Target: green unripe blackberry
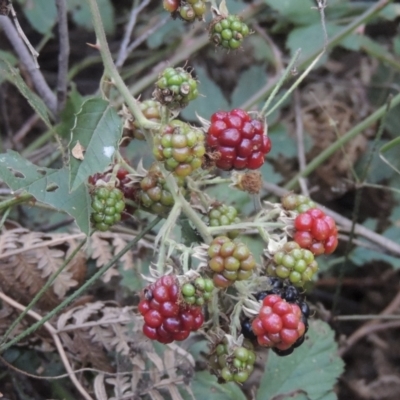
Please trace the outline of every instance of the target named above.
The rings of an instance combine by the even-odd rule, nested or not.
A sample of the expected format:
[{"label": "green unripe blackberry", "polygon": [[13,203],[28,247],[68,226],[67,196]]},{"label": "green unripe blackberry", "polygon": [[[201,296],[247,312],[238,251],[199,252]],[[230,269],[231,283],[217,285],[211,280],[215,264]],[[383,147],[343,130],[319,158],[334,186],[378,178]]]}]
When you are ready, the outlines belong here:
[{"label": "green unripe blackberry", "polygon": [[172,120],[154,137],[154,143],[153,154],[158,161],[163,161],[165,168],[169,171],[173,171],[176,176],[183,178],[189,175],[195,170],[201,167],[205,150],[205,140],[204,133],[199,129],[191,126],[179,120]]},{"label": "green unripe blackberry", "polygon": [[280,251],[275,254],[273,259],[267,267],[267,274],[272,277],[277,277],[283,279],[288,279],[294,286],[304,286],[305,283],[310,281],[314,275],[318,270],[318,265],[314,258],[314,256],[312,252],[306,249],[301,248],[296,242],[287,242]]},{"label": "green unripe blackberry", "polygon": [[[236,208],[232,206],[228,206],[224,204],[219,204],[212,207],[208,214],[209,218],[209,226],[214,227],[225,226],[240,223],[241,221],[238,216],[238,212]],[[238,230],[234,230],[227,233],[227,236],[232,239],[238,236],[239,232]]]},{"label": "green unripe blackberry", "polygon": [[93,210],[91,218],[95,228],[100,231],[106,231],[113,225],[121,220],[121,215],[125,207],[124,197],[122,191],[114,187],[100,186],[102,187],[96,187],[92,195],[92,203],[91,205]]},{"label": "green unripe blackberry", "polygon": [[225,337],[221,344],[217,345],[209,360],[212,371],[216,376],[225,382],[233,381],[237,383],[243,383],[247,380],[254,369],[254,365],[256,358],[251,342],[247,340],[244,341],[243,346],[229,346],[228,342]]},{"label": "green unripe blackberry", "polygon": [[249,35],[250,31],[248,25],[241,21],[238,15],[228,15],[227,17],[219,16],[214,19],[211,23],[209,29],[209,35],[212,42],[218,46],[221,46],[227,49],[235,50],[239,48],[244,38]]},{"label": "green unripe blackberry", "polygon": [[303,195],[299,195],[294,193],[288,193],[288,194],[282,197],[281,202],[283,207],[288,210],[298,212],[299,214],[303,213],[312,208],[316,208],[316,203],[314,202],[309,198]]},{"label": "green unripe blackberry", "polygon": [[[140,203],[144,210],[160,215],[167,215],[174,204],[174,200],[173,197],[157,164],[153,164],[150,168],[147,175],[140,181],[140,186],[139,197]],[[178,178],[177,182],[180,187],[184,185],[183,179]]]},{"label": "green unripe blackberry", "polygon": [[192,282],[186,283],[181,287],[181,292],[184,300],[187,304],[201,306],[211,298],[211,294],[214,288],[213,280],[207,278],[199,277]]},{"label": "green unripe blackberry", "polygon": [[[123,106],[121,112],[120,110],[119,115],[123,117],[124,122],[123,131],[123,137],[122,146],[128,145],[131,139],[145,140],[144,130],[139,125],[127,107]],[[139,106],[143,114],[148,120],[156,122],[161,122],[161,105],[157,100],[149,99],[139,102]]]},{"label": "green unripe blackberry", "polygon": [[[198,97],[197,81],[192,77],[191,73],[181,68],[177,68],[167,67],[159,77],[155,84],[155,88],[153,95],[160,103],[171,109],[178,109],[186,107],[188,103]],[[194,12],[190,5],[187,5],[192,9],[194,17],[195,16]],[[184,11],[184,8],[180,9]]]},{"label": "green unripe blackberry", "polygon": [[225,236],[219,236],[212,241],[208,249],[209,260],[208,265],[213,274],[213,281],[215,286],[220,287],[227,287],[237,280],[246,280],[250,278],[256,265],[256,261],[247,246],[243,243],[237,243]]}]

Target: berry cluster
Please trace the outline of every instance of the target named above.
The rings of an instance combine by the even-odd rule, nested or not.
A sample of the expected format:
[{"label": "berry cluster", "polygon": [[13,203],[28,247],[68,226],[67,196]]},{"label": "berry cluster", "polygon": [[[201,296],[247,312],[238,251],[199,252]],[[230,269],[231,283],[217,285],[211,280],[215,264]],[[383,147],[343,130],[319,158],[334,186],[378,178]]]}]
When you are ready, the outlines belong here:
[{"label": "berry cluster", "polygon": [[163,161],[166,169],[173,172],[178,177],[185,177],[189,175],[195,170],[201,167],[203,157],[205,153],[204,139],[204,135],[202,131],[191,126],[179,120],[171,120],[154,138],[154,143],[153,154],[158,161]]},{"label": "berry cluster", "polygon": [[245,280],[249,279],[253,272],[256,262],[253,256],[246,245],[242,243],[235,243],[225,236],[219,236],[212,241],[208,250],[209,262],[208,264],[213,274],[213,282],[216,287],[225,288],[229,286],[236,280]]},{"label": "berry cluster", "polygon": [[[139,125],[132,115],[126,109],[124,114],[125,118],[125,122],[124,126],[123,137],[128,138],[134,138],[140,140],[145,140],[143,129]],[[145,118],[151,121],[157,122],[161,122],[161,104],[157,101],[152,99],[148,99],[139,103],[139,106]]]},{"label": "berry cluster", "polygon": [[[219,204],[212,207],[208,214],[209,218],[209,224],[211,227],[228,226],[226,225],[236,224],[241,222],[238,216],[238,212],[236,208],[232,206],[228,206],[224,204]],[[239,232],[238,230],[232,230],[227,235],[232,239],[238,236]]]},{"label": "berry cluster", "polygon": [[171,13],[174,18],[178,16],[182,19],[186,21],[191,22],[197,18],[199,20],[203,20],[206,12],[206,5],[204,0],[188,0],[184,1],[176,0],[163,0],[164,9]]},{"label": "berry cluster", "polygon": [[[293,305],[297,305],[301,312],[301,322],[305,325],[304,333],[289,347],[283,350],[277,347],[272,347],[272,349],[278,356],[286,356],[290,354],[305,341],[305,334],[308,330],[308,319],[310,315],[310,310],[308,305],[301,297],[297,288],[292,285],[284,285],[282,280],[275,278],[271,278],[271,282],[272,288],[268,290],[256,293],[254,297],[259,301],[263,301],[268,296],[273,295],[277,295],[283,300]],[[252,322],[249,318],[245,318],[242,322],[242,333],[244,337],[254,342],[258,343],[258,336],[253,332]]]},{"label": "berry cluster", "polygon": [[92,209],[94,210],[91,216],[95,228],[100,231],[107,231],[109,227],[121,220],[121,215],[125,207],[123,192],[117,188],[113,187],[102,186],[95,188],[92,197]]},{"label": "berry cluster", "polygon": [[[120,168],[117,172],[116,176],[115,187],[122,192],[125,200],[130,200],[136,203],[137,199],[137,195],[138,187],[132,179],[127,170]],[[89,177],[88,181],[90,185],[96,186],[97,182],[101,180],[106,183],[109,182],[112,175],[113,166],[110,166],[106,172],[101,173],[97,173]],[[125,204],[125,207],[122,215],[122,219],[126,218],[129,214],[133,214],[135,210],[133,206]]]},{"label": "berry cluster", "polygon": [[177,109],[186,107],[190,101],[196,99],[198,96],[198,92],[197,83],[190,73],[181,68],[175,68],[169,67],[164,70],[155,84],[156,87],[152,95],[162,104],[171,109]]},{"label": "berry cluster", "polygon": [[225,48],[234,50],[239,48],[244,38],[249,35],[250,31],[248,26],[236,15],[229,15],[226,17],[220,16],[214,19],[211,24],[209,30],[210,40],[218,46],[221,46]]},{"label": "berry cluster", "polygon": [[298,215],[294,222],[294,226],[295,230],[294,239],[302,248],[310,250],[314,255],[331,254],[336,248],[338,243],[337,232],[337,228],[334,220],[332,217],[328,216],[321,210],[317,208],[312,208]]},{"label": "berry cluster", "polygon": [[175,340],[180,341],[185,340],[192,331],[196,331],[202,326],[204,319],[201,307],[195,306],[190,306],[180,301],[180,288],[175,277],[169,275],[165,275],[149,286],[144,291],[144,298],[139,302],[138,310],[144,318],[143,333],[149,338],[164,343],[170,343]]},{"label": "berry cluster", "polygon": [[292,347],[300,337],[304,336],[305,330],[305,326],[302,320],[302,315],[301,310],[298,305],[289,303],[278,295],[270,294],[265,297],[262,301],[262,306],[257,317],[252,322],[252,329],[257,338],[259,345],[266,347],[274,347],[280,350],[286,350]]},{"label": "berry cluster", "polygon": [[208,130],[207,137],[207,143],[211,150],[216,153],[216,166],[221,169],[228,171],[233,169],[237,170],[250,169],[258,169],[264,164],[264,157],[271,149],[271,142],[268,136],[264,134],[264,123],[258,119],[252,119],[248,113],[240,109],[235,109],[229,112],[219,111],[211,115],[211,124]]},{"label": "berry cluster", "polygon": [[184,302],[190,305],[202,306],[206,301],[210,300],[212,292],[214,288],[213,280],[207,278],[197,277],[193,283],[187,283],[182,285],[181,290]]},{"label": "berry cluster", "polygon": [[311,280],[314,275],[318,270],[318,265],[314,258],[314,256],[312,252],[306,249],[302,249],[296,242],[291,241],[286,243],[285,244],[280,251],[276,252],[273,259],[267,267],[267,274],[272,277],[277,277],[283,279],[288,278],[290,282],[296,286],[302,286],[307,282]]},{"label": "berry cluster", "polygon": [[315,202],[314,202],[309,198],[303,195],[299,195],[294,193],[288,193],[288,194],[283,197],[282,196],[281,202],[283,207],[287,210],[296,211],[299,213],[303,213],[312,208],[315,208],[316,206]]},{"label": "berry cluster", "polygon": [[[174,203],[174,199],[166,184],[165,180],[157,164],[153,164],[149,169],[147,174],[140,182],[140,190],[138,194],[140,203],[144,208],[145,210],[158,215],[167,215]],[[183,185],[183,179],[177,179],[178,184]]]},{"label": "berry cluster", "polygon": [[224,339],[221,343],[217,345],[214,352],[210,356],[210,366],[213,372],[224,382],[228,382],[233,381],[237,383],[245,383],[254,369],[254,364],[256,360],[256,356],[253,350],[253,346],[249,341],[245,341],[242,346],[236,346],[233,348],[229,348],[228,342]]}]

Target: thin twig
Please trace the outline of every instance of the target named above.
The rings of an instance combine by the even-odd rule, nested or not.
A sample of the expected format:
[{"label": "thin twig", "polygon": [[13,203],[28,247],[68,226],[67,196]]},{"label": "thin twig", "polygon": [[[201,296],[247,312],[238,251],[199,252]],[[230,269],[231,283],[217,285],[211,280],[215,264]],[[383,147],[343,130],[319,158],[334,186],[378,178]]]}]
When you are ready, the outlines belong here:
[{"label": "thin twig", "polygon": [[155,24],[153,25],[140,36],[131,43],[128,48],[127,51],[128,55],[130,53],[146,40],[149,36],[165,24],[170,18],[169,16],[166,16]]},{"label": "thin twig", "polygon": [[21,27],[17,18],[17,16],[12,4],[10,6],[10,13],[15,25],[16,29],[17,30],[19,35],[29,50],[31,54],[36,68],[39,69],[40,67],[37,60],[39,54],[30,43],[24,32]]},{"label": "thin twig", "polygon": [[[297,143],[297,148],[299,167],[300,171],[304,170],[306,165],[306,161],[304,141],[304,134],[302,117],[302,113],[300,101],[300,95],[297,89],[294,93],[294,104],[295,124],[295,128]],[[306,180],[305,178],[300,178],[299,182],[301,189],[302,194],[309,197],[309,193]]]},{"label": "thin twig", "polygon": [[116,67],[119,68],[123,65],[130,52],[128,48],[129,43],[132,32],[136,24],[137,18],[139,14],[150,2],[150,0],[145,0],[140,4],[138,5],[139,1],[135,0],[133,3],[131,12],[130,16],[124,35],[120,48],[117,59],[115,63]]},{"label": "thin twig", "polygon": [[46,105],[53,114],[56,115],[57,107],[57,101],[56,97],[48,85],[39,69],[36,66],[31,55],[27,49],[17,30],[8,17],[0,16],[0,24],[18,56],[22,65],[23,65],[30,77],[36,90]]},{"label": "thin twig", "polygon": [[[339,350],[339,355],[342,356],[358,341],[363,337],[373,332],[381,329],[380,327],[384,326],[385,328],[394,327],[400,327],[400,321],[395,321],[389,322],[385,324],[378,324],[380,319],[374,319],[374,320],[367,322],[354,332],[351,336],[347,338],[345,345]],[[400,291],[389,305],[382,311],[380,315],[383,316],[388,314],[392,314],[399,309],[400,305]]]},{"label": "thin twig", "polygon": [[[66,370],[71,380],[74,384],[76,388],[86,400],[94,400],[87,392],[83,387],[77,378],[70,364],[61,342],[57,334],[56,330],[49,322],[45,322],[43,325],[52,337],[55,344],[58,352]],[[24,312],[26,311],[26,307],[17,302],[6,295],[0,291],[0,298],[7,303],[13,307],[19,310]],[[29,309],[26,313],[33,318],[38,321],[42,320],[42,316],[35,312]]]},{"label": "thin twig", "polygon": [[56,0],[58,19],[59,45],[58,63],[57,86],[57,116],[59,116],[65,105],[67,94],[67,86],[68,82],[67,78],[68,74],[69,58],[70,49],[69,40],[66,0]]},{"label": "thin twig", "polygon": [[15,142],[19,142],[24,139],[26,135],[32,128],[40,119],[40,118],[38,114],[33,114],[32,116],[28,118],[19,130],[15,133],[14,138]]}]

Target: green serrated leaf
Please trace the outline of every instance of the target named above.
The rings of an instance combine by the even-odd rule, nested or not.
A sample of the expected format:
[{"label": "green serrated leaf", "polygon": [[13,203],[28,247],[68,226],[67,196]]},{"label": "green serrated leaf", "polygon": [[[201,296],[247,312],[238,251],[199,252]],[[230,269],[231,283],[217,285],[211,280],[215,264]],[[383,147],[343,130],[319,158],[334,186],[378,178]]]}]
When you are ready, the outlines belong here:
[{"label": "green serrated leaf", "polygon": [[[369,166],[367,177],[368,182],[373,183],[378,183],[384,179],[388,179],[394,174],[394,170],[382,160],[380,156],[379,151],[375,151],[372,157],[372,160]],[[368,143],[368,151],[366,151],[356,163],[355,169],[357,176],[362,176],[366,167],[368,160],[369,162],[370,153],[375,143]],[[377,144],[377,149],[382,148],[390,141],[384,140],[379,140]],[[390,155],[387,152],[386,156]]]},{"label": "green serrated leaf", "polygon": [[189,104],[189,106],[184,109],[181,114],[186,120],[197,121],[196,113],[202,117],[208,119],[217,110],[225,110],[229,109],[229,105],[221,91],[214,81],[209,78],[204,68],[199,66],[200,67],[195,67],[195,72],[200,83],[199,88],[200,96]]},{"label": "green serrated leaf", "polygon": [[291,399],[295,396],[305,395],[308,400],[319,400],[333,398],[333,388],[338,378],[344,369],[344,364],[337,354],[337,346],[334,340],[334,333],[330,327],[324,322],[318,320],[310,322],[310,327],[307,333],[307,340],[289,356],[284,357],[280,357],[270,351],[266,367],[257,395],[257,400],[273,399],[279,395],[279,399]]},{"label": "green serrated leaf", "polygon": [[[309,57],[319,49],[322,50],[324,43],[324,36],[320,21],[314,24],[294,29],[290,32],[285,46],[290,49],[292,56],[301,47],[301,52],[300,59],[303,60]],[[360,46],[358,38],[355,34],[346,36],[340,43],[340,46],[350,50],[359,50]],[[326,26],[328,38],[333,36],[343,29],[339,26],[328,22]],[[318,63],[317,66],[322,64],[327,60],[327,55],[325,54]]]},{"label": "green serrated leaf", "polygon": [[241,74],[239,81],[232,95],[231,103],[232,108],[238,107],[242,104],[244,100],[249,98],[263,86],[264,86],[267,80],[266,68],[265,64],[261,66],[254,66],[250,68]]},{"label": "green serrated leaf", "polygon": [[0,56],[0,76],[4,77],[18,88],[19,92],[24,96],[35,111],[47,126],[52,130],[52,125],[50,121],[50,112],[42,100],[27,86],[25,82],[20,75],[19,71],[11,66],[10,62]]},{"label": "green serrated leaf", "polygon": [[[97,172],[103,171],[112,161],[120,139],[122,134],[122,125],[121,120],[116,111],[110,106],[108,102],[99,98],[94,98],[86,101],[77,115],[72,133],[71,141],[69,145],[70,155],[70,188],[71,192],[77,189],[82,183],[86,183],[89,176]],[[76,151],[79,146],[83,147],[84,151],[83,160],[76,155]]]},{"label": "green serrated leaf", "polygon": [[273,167],[269,162],[265,162],[261,168],[261,172],[263,179],[263,181],[275,184],[279,183],[282,179],[282,175],[276,172],[275,171]]},{"label": "green serrated leaf", "polygon": [[[221,385],[217,383],[217,378],[206,371],[202,371],[196,373],[190,387],[195,399],[198,400],[245,400],[246,398],[239,386],[233,383],[229,383]],[[180,387],[180,391],[184,400],[191,400],[194,398],[182,387]]]},{"label": "green serrated leaf", "polygon": [[149,36],[147,40],[147,44],[150,49],[155,49],[159,47],[163,44],[173,43],[175,41],[180,40],[184,31],[185,31],[185,26],[182,24],[176,24],[175,20],[171,19],[164,25],[158,29]]},{"label": "green serrated leaf", "polygon": [[[397,257],[391,256],[374,250],[358,247],[350,253],[350,260],[355,264],[359,266],[363,266],[373,261],[382,261],[387,263],[396,269],[400,268],[400,259]],[[399,234],[398,229],[396,234]]]},{"label": "green serrated leaf", "polygon": [[74,126],[75,120],[76,115],[82,107],[85,100],[83,96],[80,95],[76,88],[76,84],[72,83],[72,88],[69,92],[67,100],[64,108],[61,113],[60,118],[60,123],[57,127],[57,132],[60,136],[69,140],[71,135],[71,131]]},{"label": "green serrated leaf", "polygon": [[358,40],[360,45],[363,50],[371,56],[378,59],[384,63],[387,63],[392,66],[400,70],[400,62],[397,61],[390,51],[389,51],[378,42],[364,35],[358,36]]},{"label": "green serrated leaf", "polygon": [[[292,158],[297,157],[297,145],[296,141],[293,137],[288,134],[288,130],[285,125],[281,123],[277,123],[271,127],[268,131],[269,136],[271,140],[272,145],[271,152],[267,154],[267,158],[271,159],[275,159],[279,157]],[[313,142],[310,136],[305,132],[304,137],[304,144],[306,152],[307,152],[311,149]]]},{"label": "green serrated leaf", "polygon": [[[84,29],[93,30],[93,26],[89,3],[87,1],[77,0],[68,0],[68,10],[71,12],[73,21],[78,25]],[[97,0],[97,2],[100,13],[105,31],[108,34],[113,34],[115,30],[115,16],[114,9],[110,0]]]},{"label": "green serrated leaf", "polygon": [[320,18],[318,13],[315,9],[315,4],[310,0],[265,0],[265,3],[272,7],[274,9],[279,12],[279,14],[294,24],[299,25],[309,25],[319,20]]},{"label": "green serrated leaf", "polygon": [[42,0],[18,0],[18,1],[25,16],[28,20],[32,27],[38,32],[42,34],[46,34],[51,31],[52,27],[56,24],[57,14],[56,6],[54,1]]},{"label": "green serrated leaf", "polygon": [[58,169],[60,170],[39,167],[26,160],[15,151],[9,151],[0,155],[0,177],[13,191],[24,190],[33,196],[40,202],[50,205],[58,210],[65,212],[72,216],[83,233],[89,234],[90,226],[91,199],[86,185],[81,185],[81,187],[73,193],[69,193],[69,187],[68,182],[69,172],[67,168]]}]

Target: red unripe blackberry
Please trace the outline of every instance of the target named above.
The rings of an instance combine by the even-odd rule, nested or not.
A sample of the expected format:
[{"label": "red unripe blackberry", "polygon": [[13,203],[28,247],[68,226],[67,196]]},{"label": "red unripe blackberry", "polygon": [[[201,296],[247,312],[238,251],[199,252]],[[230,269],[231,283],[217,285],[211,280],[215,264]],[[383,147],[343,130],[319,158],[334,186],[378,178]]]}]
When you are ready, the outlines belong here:
[{"label": "red unripe blackberry", "polygon": [[302,248],[309,249],[314,255],[327,254],[331,254],[336,248],[338,243],[337,236],[337,229],[334,219],[328,216],[321,210],[317,208],[311,208],[297,216],[294,222],[295,233],[294,234],[294,239]]},{"label": "red unripe blackberry", "polygon": [[264,124],[259,120],[253,119],[243,110],[239,109],[235,109],[229,112],[219,111],[211,115],[211,123],[207,133],[207,143],[211,152],[215,153],[216,165],[218,168],[229,171],[233,169],[237,170],[250,169],[258,169],[263,165],[265,156],[271,149],[271,143],[269,137],[264,134]]},{"label": "red unripe blackberry", "polygon": [[281,350],[287,349],[294,345],[298,339],[304,335],[306,327],[303,321],[302,312],[299,305],[287,302],[276,294],[270,294],[263,299],[261,308],[257,317],[253,320],[251,325],[252,331],[257,337],[258,344],[267,347],[275,347]]},{"label": "red unripe blackberry", "polygon": [[189,336],[190,332],[198,330],[204,322],[204,318],[201,307],[195,306],[190,306],[180,299],[180,288],[177,279],[171,275],[165,275],[145,288],[143,292],[143,297],[138,306],[138,310],[144,318],[143,333],[152,340],[156,340],[162,343],[170,343],[175,340],[179,341],[185,339]]}]

